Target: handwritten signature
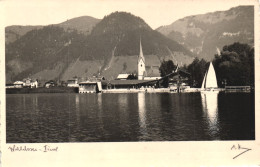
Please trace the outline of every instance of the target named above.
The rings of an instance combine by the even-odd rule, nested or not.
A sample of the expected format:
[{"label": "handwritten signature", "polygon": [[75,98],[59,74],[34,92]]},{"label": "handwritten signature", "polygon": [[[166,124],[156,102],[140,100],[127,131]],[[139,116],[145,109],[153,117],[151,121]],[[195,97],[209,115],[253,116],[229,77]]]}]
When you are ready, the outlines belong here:
[{"label": "handwritten signature", "polygon": [[242,152],[237,155],[232,158],[235,159],[245,153],[251,150],[253,149],[251,149],[242,147],[238,144],[239,145],[233,145],[231,148],[231,150],[241,150]]},{"label": "handwritten signature", "polygon": [[31,147],[25,146],[27,145],[19,146],[14,145],[7,148],[12,152],[34,152],[38,151],[45,152],[56,152],[58,151],[58,147],[50,147],[49,145],[45,145],[42,147],[41,148]]}]

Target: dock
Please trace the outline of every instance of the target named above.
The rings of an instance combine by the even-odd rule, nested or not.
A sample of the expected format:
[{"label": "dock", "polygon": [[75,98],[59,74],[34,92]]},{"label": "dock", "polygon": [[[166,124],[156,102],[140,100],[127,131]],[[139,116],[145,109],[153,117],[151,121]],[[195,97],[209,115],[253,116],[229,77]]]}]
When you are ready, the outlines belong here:
[{"label": "dock", "polygon": [[251,91],[251,87],[249,86],[225,86],[225,91],[236,92],[242,92],[240,91],[245,92],[250,92]]}]

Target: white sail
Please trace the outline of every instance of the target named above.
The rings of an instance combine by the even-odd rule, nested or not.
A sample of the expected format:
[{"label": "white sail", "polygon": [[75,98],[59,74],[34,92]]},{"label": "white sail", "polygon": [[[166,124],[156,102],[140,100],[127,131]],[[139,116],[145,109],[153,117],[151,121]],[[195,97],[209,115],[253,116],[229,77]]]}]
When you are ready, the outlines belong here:
[{"label": "white sail", "polygon": [[207,88],[218,88],[216,75],[215,72],[212,62],[211,61],[208,71],[206,73],[201,87],[202,89]]},{"label": "white sail", "polygon": [[211,62],[209,68],[207,75],[205,86],[205,88],[218,88],[216,76],[214,68]]},{"label": "white sail", "polygon": [[207,74],[207,70],[204,76],[203,82],[201,86],[201,89],[204,89],[205,87],[205,82]]}]

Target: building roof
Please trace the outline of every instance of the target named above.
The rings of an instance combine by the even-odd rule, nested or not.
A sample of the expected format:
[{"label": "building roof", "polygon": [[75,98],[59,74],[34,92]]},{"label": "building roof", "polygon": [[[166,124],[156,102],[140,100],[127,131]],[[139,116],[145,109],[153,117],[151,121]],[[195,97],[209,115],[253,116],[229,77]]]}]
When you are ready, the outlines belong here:
[{"label": "building roof", "polygon": [[117,77],[117,79],[127,79],[130,74],[119,74]]},{"label": "building roof", "polygon": [[161,62],[158,56],[156,55],[144,55],[146,61],[145,62],[146,67],[147,66],[151,66],[156,67],[156,65],[158,69],[161,64]]},{"label": "building roof", "polygon": [[150,66],[146,67],[146,77],[161,77],[160,72],[158,67],[157,67]]},{"label": "building roof", "polygon": [[23,84],[25,82],[21,81],[16,81],[12,84]]},{"label": "building roof", "polygon": [[105,84],[118,85],[136,85],[148,82],[147,80],[115,80],[107,81],[109,80],[105,80],[101,82],[103,83],[101,84]]},{"label": "building roof", "polygon": [[79,85],[83,85],[84,83],[84,85],[89,84],[97,84],[97,82],[87,81],[82,81],[84,82],[80,82]]}]

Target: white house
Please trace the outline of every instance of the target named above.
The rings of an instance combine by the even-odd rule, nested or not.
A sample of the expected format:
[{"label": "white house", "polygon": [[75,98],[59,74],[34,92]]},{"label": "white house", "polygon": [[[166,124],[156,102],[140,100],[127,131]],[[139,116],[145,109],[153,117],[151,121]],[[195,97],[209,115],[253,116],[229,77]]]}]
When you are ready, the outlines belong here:
[{"label": "white house", "polygon": [[22,88],[23,87],[25,83],[22,81],[16,81],[13,83],[15,88]]},{"label": "white house", "polygon": [[127,78],[128,78],[130,74],[120,74],[117,76],[117,80],[127,80]]},{"label": "white house", "polygon": [[38,88],[38,81],[36,80],[32,81],[31,82],[31,88]]},{"label": "white house", "polygon": [[76,77],[75,79],[69,80],[67,82],[67,87],[79,87],[78,79]]},{"label": "white house", "polygon": [[23,87],[34,88],[38,88],[38,81],[37,80],[33,80],[30,78],[26,78],[25,80],[24,78]]}]

